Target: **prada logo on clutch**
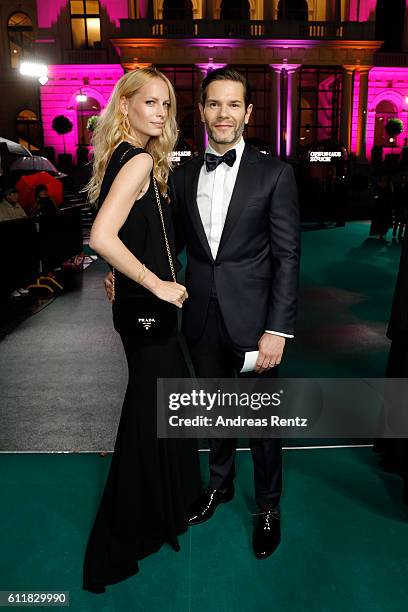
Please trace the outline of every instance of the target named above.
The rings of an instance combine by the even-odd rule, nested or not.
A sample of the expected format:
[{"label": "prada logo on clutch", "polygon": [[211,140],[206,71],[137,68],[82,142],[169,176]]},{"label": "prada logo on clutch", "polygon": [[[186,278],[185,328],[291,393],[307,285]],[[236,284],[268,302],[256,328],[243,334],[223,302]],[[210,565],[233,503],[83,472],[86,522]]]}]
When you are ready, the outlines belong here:
[{"label": "prada logo on clutch", "polygon": [[156,321],[155,318],[139,318],[137,323],[141,323],[146,330],[149,330]]}]

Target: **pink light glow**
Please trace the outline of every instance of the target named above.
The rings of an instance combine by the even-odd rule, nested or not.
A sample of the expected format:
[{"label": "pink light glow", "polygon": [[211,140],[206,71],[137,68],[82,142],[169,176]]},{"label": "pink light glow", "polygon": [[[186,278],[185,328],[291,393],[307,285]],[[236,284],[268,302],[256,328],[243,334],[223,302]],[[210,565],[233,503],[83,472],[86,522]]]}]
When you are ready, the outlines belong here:
[{"label": "pink light glow", "polygon": [[49,28],[56,23],[59,15],[62,10],[67,4],[66,0],[37,0],[37,14],[38,26],[41,28]]},{"label": "pink light glow", "polygon": [[[210,61],[206,63],[195,64],[198,69],[202,72],[204,79],[208,72],[209,72],[219,68],[221,68],[227,65],[228,64],[216,63]],[[204,147],[207,148],[208,144],[208,135],[206,130],[204,128]]]},{"label": "pink light glow", "polygon": [[[263,48],[273,48],[277,47],[292,48],[310,48],[322,46],[322,40],[316,39],[245,39],[245,47]],[[218,38],[214,39],[208,38],[197,38],[187,39],[187,38],[182,41],[188,46],[203,47],[207,47],[210,55],[213,49],[227,47],[239,48],[243,46],[243,39],[238,39]],[[147,38],[145,39],[139,39],[139,43],[151,44],[151,38]],[[165,41],[165,39],[161,39],[161,43]]]},{"label": "pink light glow", "polygon": [[148,16],[148,0],[139,0],[139,18],[147,18]]},{"label": "pink light glow", "polygon": [[291,157],[294,148],[292,128],[292,107],[291,103],[293,92],[293,75],[288,74],[287,87],[288,91],[287,96],[287,111],[286,118],[287,116],[286,135],[286,155],[288,159]]},{"label": "pink light glow", "polygon": [[[398,118],[403,122],[404,126],[403,132],[399,138],[399,146],[403,144],[405,136],[407,132],[408,112],[408,106],[404,99],[408,94],[408,68],[379,67],[375,67],[370,70],[369,77],[368,104],[367,119],[366,141],[367,149],[367,156],[371,158],[371,150],[375,143],[375,127],[376,109],[379,103],[383,101],[387,101],[391,102],[398,113]],[[398,152],[398,147],[396,147],[394,152]]]},{"label": "pink light glow", "polygon": [[271,68],[278,72],[279,76],[277,88],[277,98],[278,102],[277,107],[275,131],[276,147],[275,155],[280,156],[281,148],[281,112],[280,108],[281,88],[280,77],[282,69],[287,70],[288,74],[287,86],[288,86],[286,121],[286,154],[288,158],[292,155],[295,149],[295,144],[293,141],[292,124],[293,120],[292,111],[292,104],[291,104],[293,88],[293,81],[294,75],[291,73],[299,67],[299,64],[289,64],[285,62],[281,64],[270,64]]},{"label": "pink light glow", "polygon": [[225,67],[228,64],[222,63],[215,63],[211,61],[210,61],[206,63],[195,64],[198,69],[207,75],[207,73],[216,69]]},{"label": "pink light glow", "polygon": [[106,106],[115,84],[124,73],[122,66],[114,64],[90,65],[50,65],[48,69],[49,82],[40,89],[41,103],[41,111],[44,134],[44,145],[53,146],[57,154],[64,152],[63,139],[52,130],[52,122],[55,116],[64,114],[73,124],[73,130],[65,136],[66,151],[74,156],[78,142],[78,118],[76,96],[80,91],[96,99],[102,109]]},{"label": "pink light glow", "polygon": [[119,19],[124,19],[129,18],[128,4],[128,0],[100,0],[100,4],[104,7],[111,21],[115,23],[116,27],[120,27]]},{"label": "pink light glow", "polygon": [[[49,28],[56,23],[61,12],[65,7],[69,11],[67,0],[37,0],[37,12],[38,26],[41,28]],[[128,0],[100,0],[100,4],[106,11],[110,20],[115,23],[116,27],[119,27],[119,19],[129,17],[128,4]]]},{"label": "pink light glow", "polygon": [[353,91],[352,110],[352,127],[351,148],[352,153],[356,153],[357,142],[358,120],[359,93],[360,89],[360,75],[358,71],[355,72]]},{"label": "pink light glow", "polygon": [[369,21],[375,19],[376,10],[376,6],[377,0],[350,0],[348,20],[351,21]]}]

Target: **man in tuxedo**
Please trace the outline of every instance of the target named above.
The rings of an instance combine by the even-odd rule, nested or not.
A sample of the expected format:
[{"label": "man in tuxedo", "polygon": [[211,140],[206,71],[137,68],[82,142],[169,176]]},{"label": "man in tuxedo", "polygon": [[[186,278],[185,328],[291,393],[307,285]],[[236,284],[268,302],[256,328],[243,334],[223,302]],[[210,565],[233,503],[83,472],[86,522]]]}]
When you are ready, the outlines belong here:
[{"label": "man in tuxedo", "polygon": [[[262,154],[244,143],[242,134],[252,112],[249,86],[244,76],[232,69],[222,68],[209,73],[202,83],[200,113],[208,134],[209,146],[204,154],[175,169],[170,179],[170,194],[177,207],[187,245],[186,285],[189,297],[183,304],[182,324],[197,376],[204,378],[230,378],[240,371],[237,356],[243,356],[246,351],[259,350],[255,371],[244,376],[269,378],[276,376],[287,338],[293,338],[298,287],[299,247],[299,224],[296,183],[291,165]],[[253,541],[255,556],[260,559],[268,557],[280,543],[280,513],[279,506],[282,484],[282,452],[280,439],[249,439],[254,466],[255,497],[258,506]],[[209,467],[210,475],[208,487],[191,510],[188,524],[193,525],[210,519],[218,505],[232,499],[234,494],[234,467],[236,439],[210,439]],[[112,290],[109,274],[104,283],[108,293]]]},{"label": "man in tuxedo", "polygon": [[[292,166],[266,155],[245,144],[242,134],[252,112],[249,86],[244,76],[231,68],[220,68],[208,74],[201,86],[200,114],[208,135],[209,144],[204,154],[177,168],[170,179],[170,193],[180,215],[187,244],[186,285],[189,297],[183,305],[183,331],[186,337],[197,376],[205,378],[233,377],[237,370],[236,356],[251,350],[260,350],[253,377],[273,377],[281,360],[287,338],[293,338],[298,288],[299,248],[299,223],[296,185]],[[280,510],[282,459],[281,441],[277,439],[250,439],[254,467],[255,495],[259,510],[256,521],[253,542],[255,555],[260,559],[268,557],[280,542]],[[231,500],[234,494],[234,466],[236,439],[211,439],[209,459],[210,478],[208,488],[192,509],[188,522],[192,525],[208,520],[219,504]]]}]

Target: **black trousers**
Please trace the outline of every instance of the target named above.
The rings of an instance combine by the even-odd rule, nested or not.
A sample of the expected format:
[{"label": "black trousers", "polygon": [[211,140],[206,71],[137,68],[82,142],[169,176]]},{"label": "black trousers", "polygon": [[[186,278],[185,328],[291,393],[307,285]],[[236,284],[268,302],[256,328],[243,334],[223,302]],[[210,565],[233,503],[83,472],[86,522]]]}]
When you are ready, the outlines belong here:
[{"label": "black trousers", "polygon": [[[191,356],[197,377],[204,378],[227,378],[234,377],[237,369],[238,359],[231,349],[231,344],[222,317],[217,298],[212,298],[210,302],[207,317],[202,336],[197,340],[187,339]],[[254,473],[255,498],[260,510],[264,511],[278,507],[282,488],[282,445],[280,439],[256,439],[252,438],[249,442],[253,460]],[[210,473],[209,488],[223,490],[227,488],[235,476],[235,458],[237,439],[216,439],[209,439],[210,448],[209,463]],[[274,368],[262,374],[253,372],[241,375],[238,377],[276,377],[278,369]]]}]

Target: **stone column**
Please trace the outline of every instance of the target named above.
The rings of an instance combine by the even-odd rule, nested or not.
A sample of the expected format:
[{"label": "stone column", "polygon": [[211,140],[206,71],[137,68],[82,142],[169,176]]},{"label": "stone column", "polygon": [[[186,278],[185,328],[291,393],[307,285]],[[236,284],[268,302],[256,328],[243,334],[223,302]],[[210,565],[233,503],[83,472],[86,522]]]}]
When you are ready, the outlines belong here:
[{"label": "stone column", "polygon": [[281,150],[281,73],[282,65],[271,65],[271,120],[272,124],[271,137],[271,146],[273,155],[280,158]]},{"label": "stone column", "polygon": [[[197,129],[197,145],[198,151],[203,151],[206,147],[208,143],[208,139],[204,123],[201,123],[201,117],[200,122],[201,129]],[[207,76],[210,66],[209,64],[195,64],[196,67],[199,74],[199,78],[200,84],[203,79]]]},{"label": "stone column", "polygon": [[201,11],[201,19],[208,19],[209,17],[210,10],[209,9],[209,4],[210,4],[209,0],[200,0],[199,5],[200,3]]},{"label": "stone column", "polygon": [[263,20],[267,17],[264,16],[264,0],[255,0],[255,4],[254,19],[257,20]]},{"label": "stone column", "polygon": [[287,74],[288,78],[287,83],[287,111],[286,134],[286,153],[289,160],[297,160],[298,140],[298,98],[299,76],[299,69],[300,65],[292,65],[287,67]]},{"label": "stone column", "polygon": [[344,143],[349,153],[351,150],[351,132],[353,108],[353,101],[352,96],[353,92],[353,88],[354,66],[343,66],[342,100],[341,119],[341,139],[343,145]]},{"label": "stone column", "polygon": [[358,114],[358,123],[357,132],[356,151],[357,157],[359,161],[366,161],[366,132],[367,112],[368,90],[368,78],[370,67],[359,67],[360,80]]},{"label": "stone column", "polygon": [[286,160],[287,156],[287,132],[288,110],[288,70],[286,66],[283,66],[281,71],[280,78],[280,113],[281,119],[280,142],[280,155],[282,159]]}]

